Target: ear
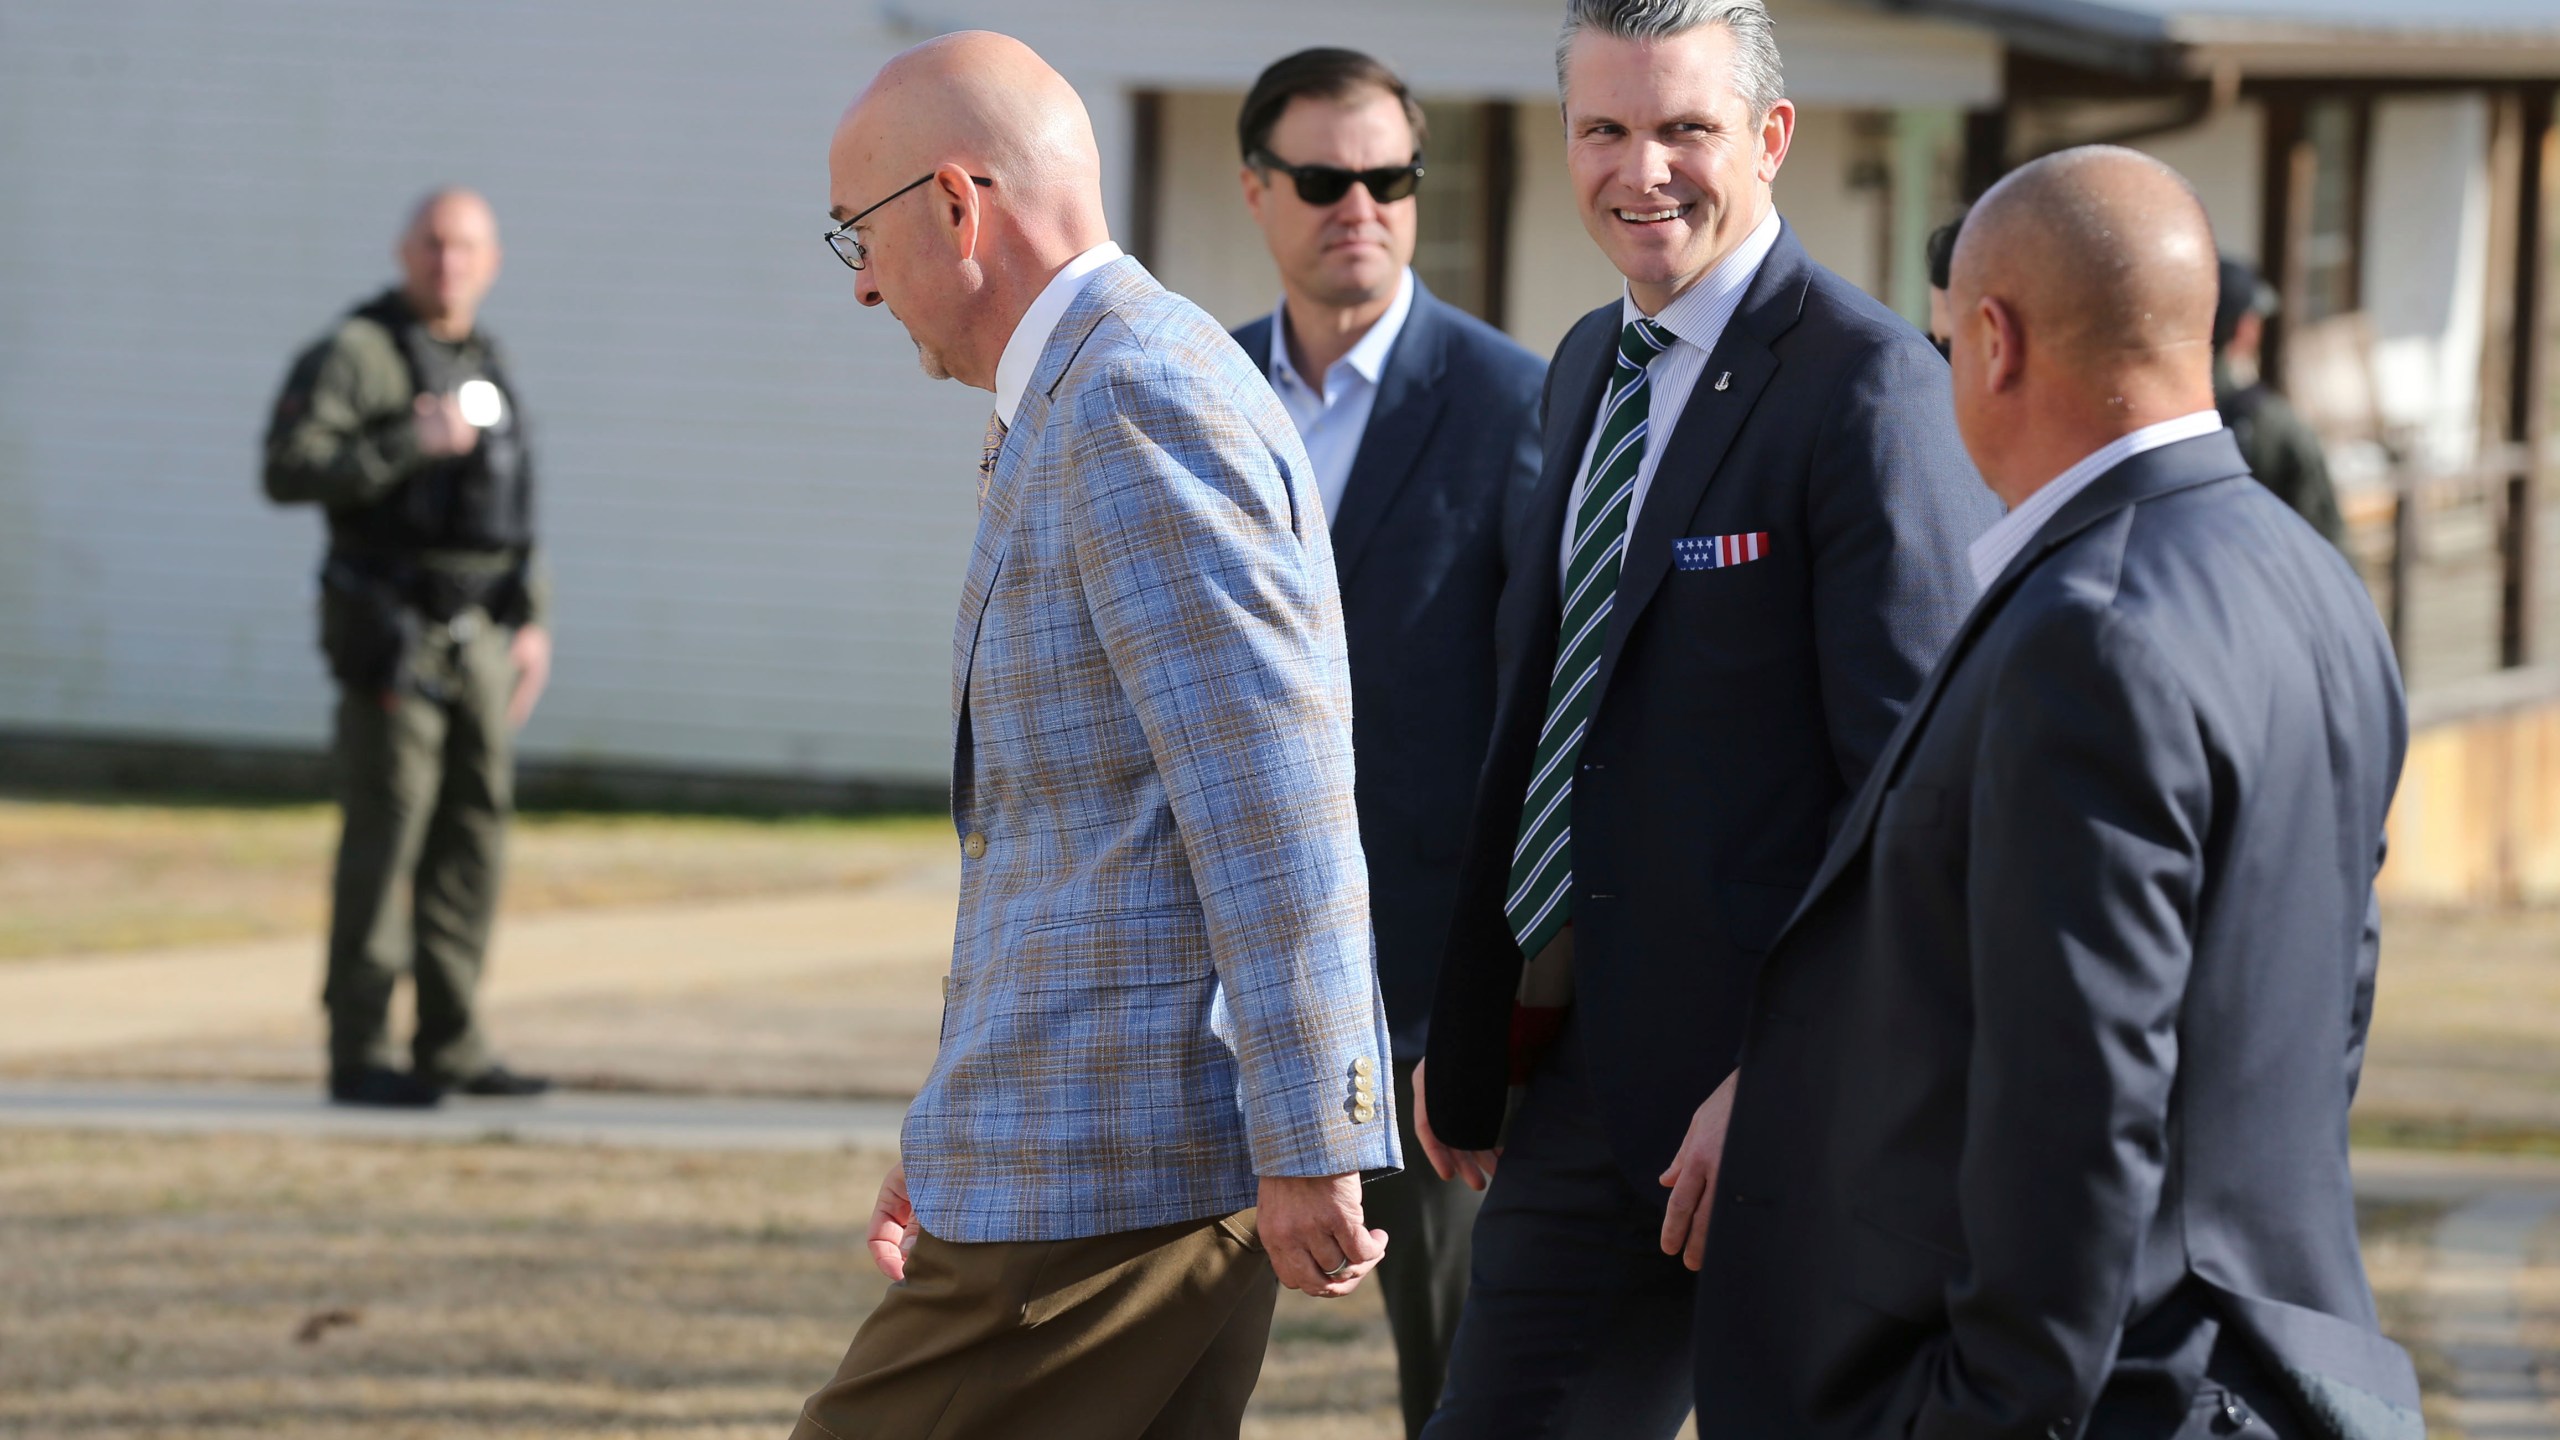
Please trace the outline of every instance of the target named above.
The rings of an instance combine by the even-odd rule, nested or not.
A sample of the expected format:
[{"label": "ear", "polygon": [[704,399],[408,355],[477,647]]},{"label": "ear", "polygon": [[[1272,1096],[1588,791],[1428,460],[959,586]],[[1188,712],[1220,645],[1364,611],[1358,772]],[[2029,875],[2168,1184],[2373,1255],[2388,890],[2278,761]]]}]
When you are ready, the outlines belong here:
[{"label": "ear", "polygon": [[1759,134],[1760,152],[1757,168],[1758,179],[1764,184],[1772,183],[1779,172],[1791,143],[1796,113],[1791,101],[1783,98],[1774,103],[1761,125]]},{"label": "ear", "polygon": [[1264,221],[1263,208],[1269,188],[1262,174],[1251,165],[1241,167],[1240,178],[1244,202],[1250,214],[1259,222]]},{"label": "ear", "polygon": [[2015,311],[2003,301],[1986,295],[1980,300],[1978,313],[1982,322],[1979,343],[1985,347],[1983,376],[1986,388],[1993,393],[2004,393],[2016,389],[2023,383],[2026,358],[2026,335]]},{"label": "ear", "polygon": [[984,237],[986,216],[982,198],[984,191],[974,183],[968,170],[959,164],[946,162],[935,170],[931,195],[937,217],[951,238],[958,257],[963,260],[975,260]]}]

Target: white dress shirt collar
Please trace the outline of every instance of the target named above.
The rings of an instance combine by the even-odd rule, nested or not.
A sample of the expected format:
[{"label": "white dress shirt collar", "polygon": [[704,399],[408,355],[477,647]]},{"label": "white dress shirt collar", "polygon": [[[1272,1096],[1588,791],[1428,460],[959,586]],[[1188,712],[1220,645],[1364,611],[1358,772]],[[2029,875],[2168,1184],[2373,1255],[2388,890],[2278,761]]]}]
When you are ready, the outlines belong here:
[{"label": "white dress shirt collar", "polygon": [[1380,382],[1388,356],[1411,312],[1415,290],[1414,275],[1408,266],[1400,278],[1398,292],[1388,308],[1326,374],[1323,384],[1312,384],[1298,374],[1289,356],[1287,307],[1285,294],[1273,312],[1269,370],[1275,383],[1286,378],[1329,403],[1336,398],[1331,387],[1339,368],[1346,365],[1373,388]]},{"label": "white dress shirt collar", "polygon": [[1024,395],[1048,341],[1093,272],[1122,257],[1123,251],[1113,242],[1105,241],[1070,260],[1051,280],[1024,313],[1002,351],[996,373],[995,414],[1008,427],[1015,421]]},{"label": "white dress shirt collar", "polygon": [[2210,434],[2224,428],[2217,410],[2207,409],[2138,429],[2120,437],[2070,467],[2029,496],[1971,544],[1968,557],[1979,591],[1987,590],[2057,511],[2100,477],[2133,456],[2177,442]]},{"label": "white dress shirt collar", "polygon": [[[1741,243],[1653,318],[1671,331],[1676,341],[1649,366],[1648,431],[1634,483],[1626,524],[1630,535],[1647,500],[1665,452],[1714,351],[1781,234],[1782,222],[1774,207]],[[1590,482],[1590,471],[1602,427],[1595,421],[1587,438],[1559,542],[1559,584],[1570,566],[1576,542],[1575,525]],[[1622,294],[1621,327],[1642,316],[1629,292]],[[1614,357],[1618,339],[1612,336],[1609,353]]]}]

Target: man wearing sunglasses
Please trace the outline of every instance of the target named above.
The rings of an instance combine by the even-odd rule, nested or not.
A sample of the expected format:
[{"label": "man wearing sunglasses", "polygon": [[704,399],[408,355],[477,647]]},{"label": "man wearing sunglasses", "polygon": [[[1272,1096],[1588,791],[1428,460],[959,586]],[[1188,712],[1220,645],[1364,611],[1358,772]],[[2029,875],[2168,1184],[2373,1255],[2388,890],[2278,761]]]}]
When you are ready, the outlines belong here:
[{"label": "man wearing sunglasses", "polygon": [[[1458,854],[1493,718],[1495,612],[1507,573],[1504,537],[1539,471],[1536,402],[1545,364],[1501,333],[1432,295],[1411,270],[1425,134],[1422,111],[1398,76],[1370,56],[1343,49],[1309,49],[1277,61],[1258,78],[1238,116],[1244,202],[1264,232],[1282,284],[1280,307],[1234,333],[1247,355],[1264,368],[1307,447],[1331,531],[1349,646],[1362,844],[1369,863],[1379,976],[1392,1032],[1399,1119],[1423,1047],[1435,980],[1456,890]],[[1436,1404],[1465,1288],[1477,1192],[1416,1166],[1363,1192],[1369,1221],[1395,1238],[1376,1274],[1395,1339],[1407,1436],[1416,1435]]]},{"label": "man wearing sunglasses", "polygon": [[1225,332],[1109,243],[1092,125],[1073,88],[1017,40],[963,31],[893,59],[845,115],[828,154],[833,248],[856,269],[855,297],[893,312],[929,372],[997,394],[976,486],[980,518],[954,630],[953,816],[963,870],[941,1042],[872,1215],[869,1246],[892,1287],[802,1415],[799,1440],[1234,1437],[1261,1367],[1279,1281],[1319,1298],[1350,1293],[1387,1244],[1362,1216],[1362,1177],[1400,1164],[1353,786],[1350,685],[1329,544],[1311,467],[1285,412]]}]

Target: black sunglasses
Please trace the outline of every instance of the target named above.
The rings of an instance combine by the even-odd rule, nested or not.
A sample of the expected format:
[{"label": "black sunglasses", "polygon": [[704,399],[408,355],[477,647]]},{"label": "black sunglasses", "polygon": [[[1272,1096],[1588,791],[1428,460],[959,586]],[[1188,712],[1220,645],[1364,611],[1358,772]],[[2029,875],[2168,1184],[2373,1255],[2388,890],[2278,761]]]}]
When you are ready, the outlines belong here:
[{"label": "black sunglasses", "polygon": [[1326,165],[1292,166],[1264,150],[1255,152],[1253,163],[1257,169],[1289,175],[1300,199],[1313,206],[1329,206],[1341,201],[1355,182],[1365,187],[1376,203],[1396,203],[1413,195],[1426,170],[1419,152],[1406,165],[1357,171]]}]

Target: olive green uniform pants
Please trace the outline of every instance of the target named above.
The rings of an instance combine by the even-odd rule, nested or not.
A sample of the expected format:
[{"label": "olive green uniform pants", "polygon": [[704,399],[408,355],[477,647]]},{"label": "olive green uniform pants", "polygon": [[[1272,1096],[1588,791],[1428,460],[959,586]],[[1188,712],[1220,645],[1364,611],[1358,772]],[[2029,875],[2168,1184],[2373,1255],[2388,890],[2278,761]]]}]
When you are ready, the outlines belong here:
[{"label": "olive green uniform pants", "polygon": [[450,1084],[469,1078],[491,1063],[474,1006],[500,886],[505,830],[512,811],[512,763],[507,712],[515,681],[506,633],[472,610],[448,626],[430,625],[414,662],[423,693],[341,693],[336,719],[335,759],[343,825],[335,872],[324,1004],[330,1021],[330,1063],[340,1073],[369,1065],[399,1068],[387,1027],[393,990],[404,970],[415,978],[417,1024],[409,1055],[419,1075]]},{"label": "olive green uniform pants", "polygon": [[1263,1363],[1278,1287],[1250,1209],[1237,1214],[1097,1237],[1050,1242],[951,1243],[920,1232],[905,1273],[861,1327],[833,1380],[807,1401],[792,1440],[1235,1440]]}]

